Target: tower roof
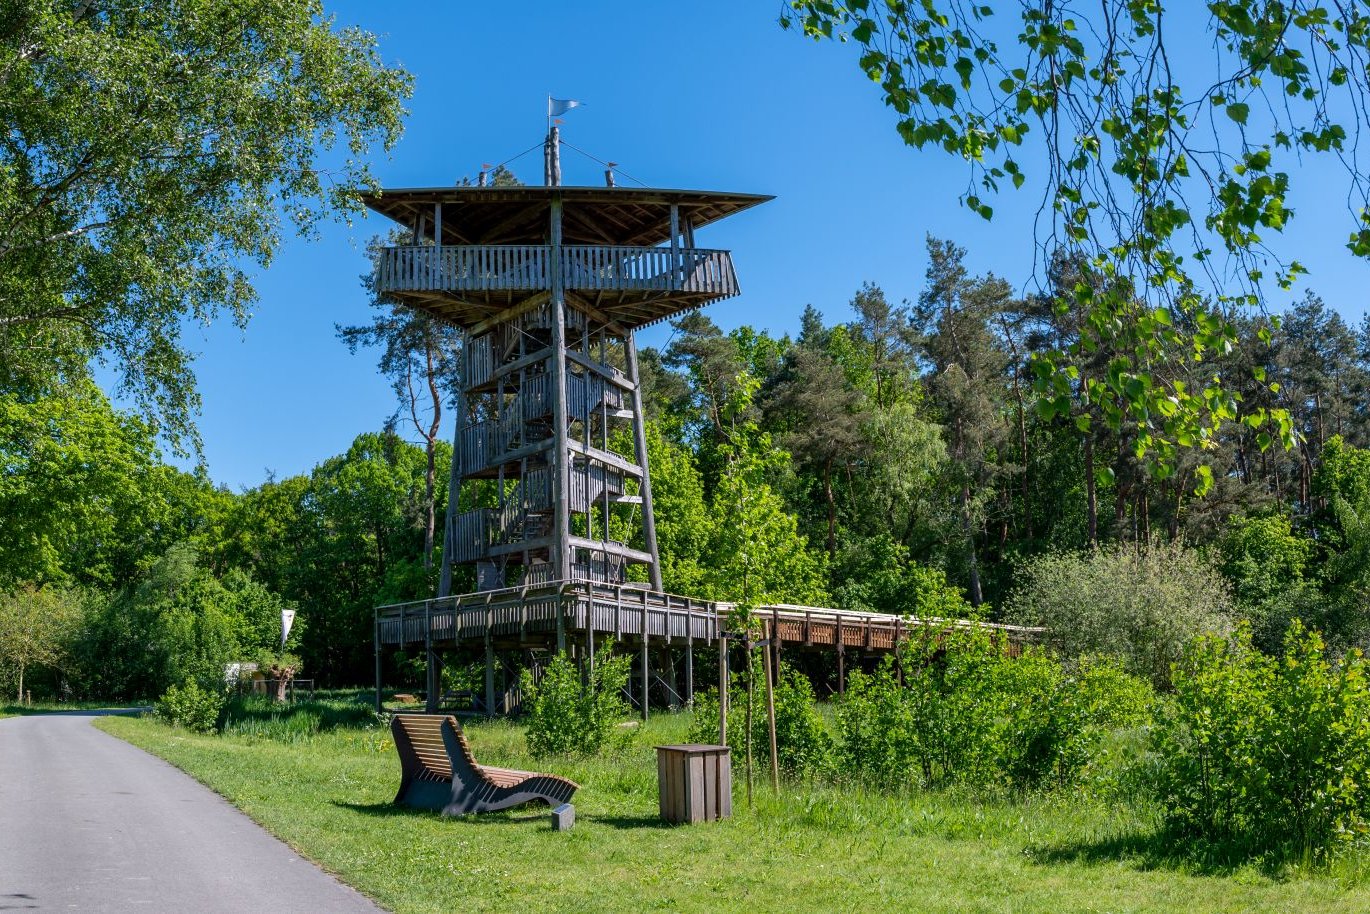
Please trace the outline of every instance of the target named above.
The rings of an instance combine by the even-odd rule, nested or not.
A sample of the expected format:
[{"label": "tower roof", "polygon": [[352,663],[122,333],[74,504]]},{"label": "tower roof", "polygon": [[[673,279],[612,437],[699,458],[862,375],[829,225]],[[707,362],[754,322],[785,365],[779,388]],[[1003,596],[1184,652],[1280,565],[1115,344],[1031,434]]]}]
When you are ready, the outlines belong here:
[{"label": "tower roof", "polygon": [[442,203],[442,243],[458,245],[512,245],[545,243],[550,205],[555,194],[563,200],[563,240],[564,244],[650,246],[669,240],[669,209],[677,204],[680,217],[695,229],[774,198],[768,195],[710,191],[614,187],[529,185],[506,187],[467,186],[422,188],[394,188],[361,195],[367,207],[403,225],[415,225],[420,216],[431,218],[435,203]]}]

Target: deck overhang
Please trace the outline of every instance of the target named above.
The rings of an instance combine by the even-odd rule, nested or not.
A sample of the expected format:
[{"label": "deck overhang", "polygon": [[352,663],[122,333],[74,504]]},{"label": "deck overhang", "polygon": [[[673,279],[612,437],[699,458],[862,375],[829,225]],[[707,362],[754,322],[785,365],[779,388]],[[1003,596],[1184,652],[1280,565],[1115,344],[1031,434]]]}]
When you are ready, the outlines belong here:
[{"label": "deck overhang", "polygon": [[443,245],[510,245],[546,243],[552,200],[561,200],[563,244],[652,247],[670,240],[670,210],[674,206],[680,218],[696,229],[773,199],[770,195],[712,191],[641,188],[531,185],[508,187],[477,187],[395,188],[359,194],[363,203],[374,211],[416,231],[424,220],[433,220],[435,206],[441,205],[441,240]]}]

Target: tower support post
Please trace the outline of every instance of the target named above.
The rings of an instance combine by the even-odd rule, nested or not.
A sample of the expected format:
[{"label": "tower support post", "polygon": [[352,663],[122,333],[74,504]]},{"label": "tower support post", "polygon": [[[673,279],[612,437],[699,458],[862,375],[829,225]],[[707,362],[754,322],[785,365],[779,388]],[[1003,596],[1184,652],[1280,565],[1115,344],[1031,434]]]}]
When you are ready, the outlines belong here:
[{"label": "tower support post", "polygon": [[[558,194],[551,199],[549,232],[550,242],[551,344],[553,443],[553,525],[551,555],[555,577],[558,581],[568,581],[571,577],[569,487],[569,478],[571,459],[568,444],[568,416],[569,410],[566,341],[566,306],[561,265],[562,239],[562,199]],[[557,622],[557,650],[564,651],[566,646],[563,615],[558,605]]]},{"label": "tower support post", "polygon": [[495,715],[495,657],[492,637],[488,629],[485,635],[485,702],[487,715]]},{"label": "tower support post", "polygon": [[645,431],[645,417],[642,399],[638,357],[635,342],[635,334],[630,331],[624,340],[626,368],[633,386],[632,397],[634,417],[633,426],[636,457],[642,472],[640,488],[643,512],[643,531],[646,550],[650,555],[649,576],[653,589],[659,592],[664,591],[655,525]]},{"label": "tower support post", "polygon": [[[458,389],[454,409],[455,415],[452,459],[450,467],[448,495],[444,519],[444,538],[438,590],[436,596],[440,598],[450,596],[452,591],[452,569],[454,550],[455,519],[460,509],[460,497],[463,475],[462,432],[468,409],[466,387],[465,369],[462,370],[463,378],[459,379]],[[461,335],[461,362],[469,364],[468,351],[471,336],[464,330]]]}]

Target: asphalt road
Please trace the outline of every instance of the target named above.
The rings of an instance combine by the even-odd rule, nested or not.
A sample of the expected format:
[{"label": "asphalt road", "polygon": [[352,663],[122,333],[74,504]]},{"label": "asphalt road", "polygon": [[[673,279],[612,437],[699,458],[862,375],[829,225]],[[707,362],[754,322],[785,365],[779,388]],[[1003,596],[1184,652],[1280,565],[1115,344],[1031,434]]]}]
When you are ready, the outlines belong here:
[{"label": "asphalt road", "polygon": [[90,726],[95,711],[10,718],[0,721],[0,911],[156,912],[202,914],[383,914],[373,903],[302,858],[211,791],[168,764]]}]

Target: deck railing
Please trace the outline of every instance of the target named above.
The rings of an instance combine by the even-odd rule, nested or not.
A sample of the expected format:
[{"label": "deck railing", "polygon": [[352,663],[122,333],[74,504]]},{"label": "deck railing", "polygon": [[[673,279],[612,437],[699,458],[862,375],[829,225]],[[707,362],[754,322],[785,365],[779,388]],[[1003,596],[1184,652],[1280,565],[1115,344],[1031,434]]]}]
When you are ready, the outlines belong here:
[{"label": "deck railing", "polygon": [[[405,245],[383,249],[376,278],[381,292],[445,291],[458,292],[531,291],[550,288],[551,247],[538,245]],[[561,248],[562,286],[578,291],[681,292],[726,296],[737,294],[738,288],[730,254],[724,250],[617,246],[565,246]]]},{"label": "deck railing", "polygon": [[[635,584],[605,584],[581,580],[538,584],[380,607],[375,613],[380,644],[401,646],[424,641],[458,642],[487,636],[533,638],[559,632],[569,635],[591,629],[598,634],[639,638],[645,630],[648,638],[683,644],[695,641],[717,641],[721,625],[725,629],[732,604],[701,600],[653,591]],[[982,626],[1000,633],[1014,647],[1043,640],[1045,629],[958,620],[921,619],[829,608],[777,605],[757,608],[755,615],[783,644],[887,652],[917,629]]]}]

